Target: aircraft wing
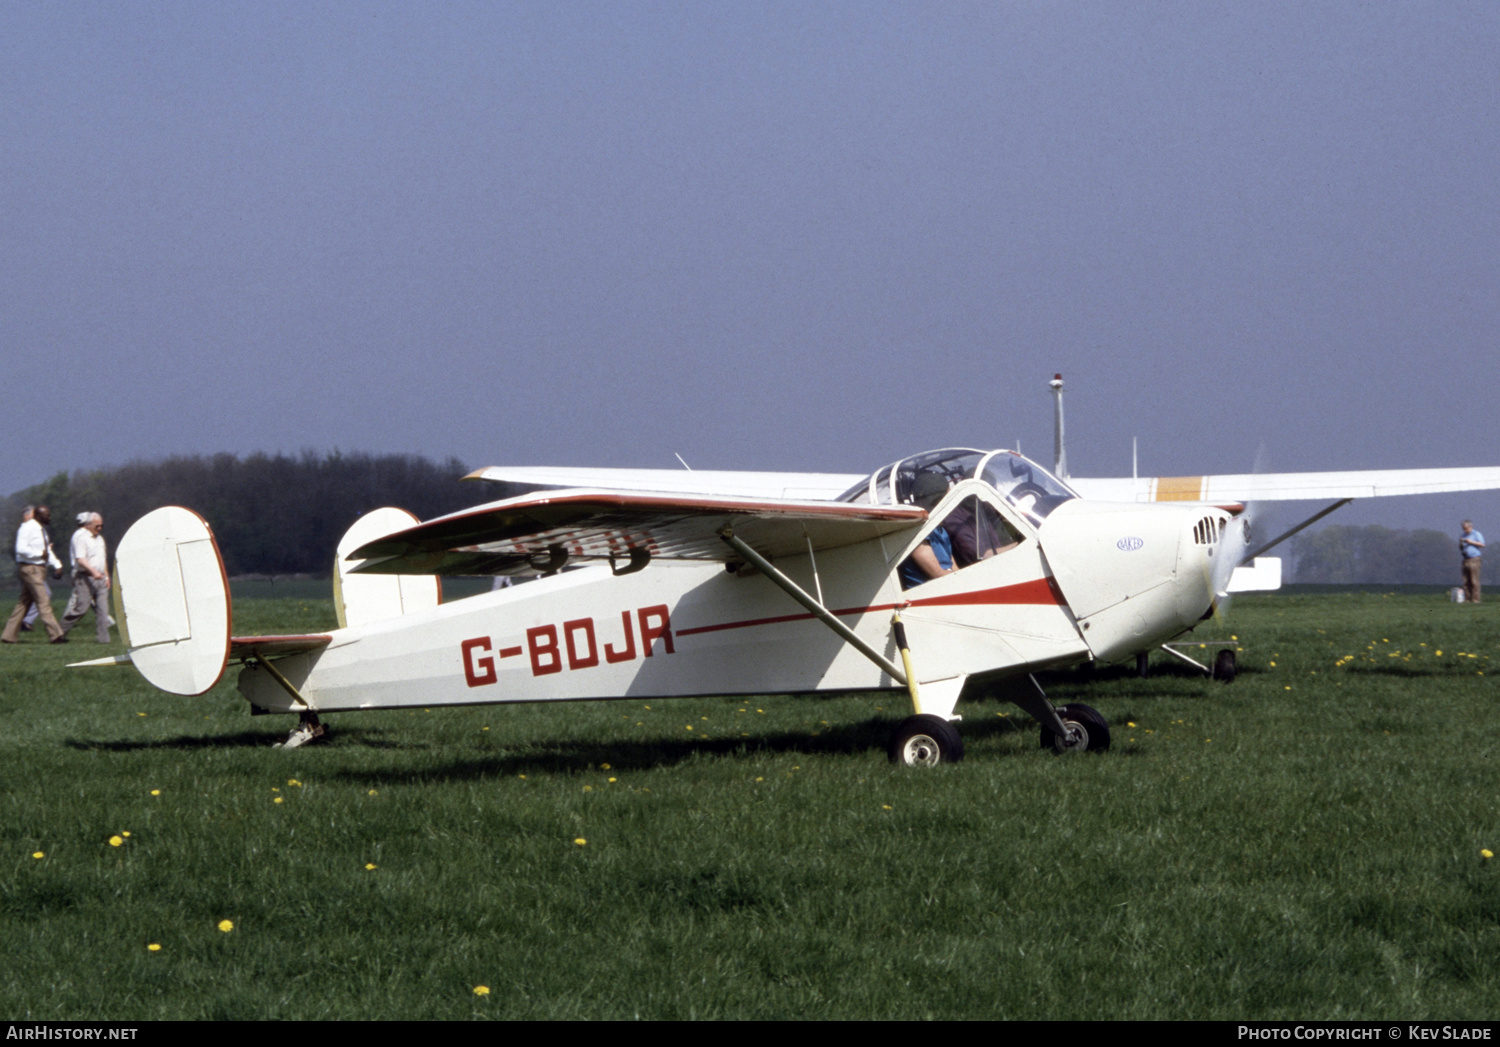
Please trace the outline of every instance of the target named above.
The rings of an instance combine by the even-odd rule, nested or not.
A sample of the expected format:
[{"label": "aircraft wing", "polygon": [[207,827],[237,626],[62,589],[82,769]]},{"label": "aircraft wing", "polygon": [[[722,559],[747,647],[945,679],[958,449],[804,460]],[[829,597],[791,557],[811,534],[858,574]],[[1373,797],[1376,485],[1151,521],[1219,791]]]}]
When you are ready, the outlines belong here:
[{"label": "aircraft wing", "polygon": [[527,494],[437,518],[368,543],[349,553],[349,559],[366,559],[357,572],[408,574],[497,574],[551,560],[559,567],[565,552],[568,558],[631,560],[648,554],[656,558],[717,561],[738,559],[719,535],[726,528],[769,559],[844,546],[915,527],[927,517],[920,507],[580,490]]},{"label": "aircraft wing", "polygon": [[533,488],[572,489],[600,489],[613,491],[788,500],[832,500],[867,477],[863,474],[789,473],[664,469],[622,469],[555,467],[486,467],[465,475],[464,480],[484,480]]},{"label": "aircraft wing", "polygon": [[1500,489],[1500,467],[1382,470],[1312,473],[1250,474],[1210,476],[1115,478],[1069,478],[1067,482],[1085,498],[1133,502],[1178,501],[1224,503],[1342,499],[1450,493],[1466,491]]}]

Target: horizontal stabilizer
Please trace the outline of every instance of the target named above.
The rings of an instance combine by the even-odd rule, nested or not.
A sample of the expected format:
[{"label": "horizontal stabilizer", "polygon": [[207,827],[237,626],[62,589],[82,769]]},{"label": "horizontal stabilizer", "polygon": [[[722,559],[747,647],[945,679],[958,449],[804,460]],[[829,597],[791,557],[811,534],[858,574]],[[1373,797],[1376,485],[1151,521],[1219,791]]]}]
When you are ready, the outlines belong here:
[{"label": "horizontal stabilizer", "polygon": [[230,657],[236,661],[249,657],[277,657],[303,653],[320,649],[333,641],[330,634],[301,634],[297,635],[277,635],[233,637],[230,642]]},{"label": "horizontal stabilizer", "polygon": [[66,668],[85,667],[103,667],[133,665],[132,656],[128,653],[115,655],[68,664]]},{"label": "horizontal stabilizer", "polygon": [[737,556],[719,537],[726,528],[766,557],[802,555],[809,551],[836,548],[915,527],[927,517],[921,507],[730,498],[571,490],[522,496],[441,517],[364,545],[350,555],[367,561],[358,572],[417,574],[505,573],[521,564],[548,561],[554,571],[565,558],[635,560],[632,554],[669,559],[728,561]]}]

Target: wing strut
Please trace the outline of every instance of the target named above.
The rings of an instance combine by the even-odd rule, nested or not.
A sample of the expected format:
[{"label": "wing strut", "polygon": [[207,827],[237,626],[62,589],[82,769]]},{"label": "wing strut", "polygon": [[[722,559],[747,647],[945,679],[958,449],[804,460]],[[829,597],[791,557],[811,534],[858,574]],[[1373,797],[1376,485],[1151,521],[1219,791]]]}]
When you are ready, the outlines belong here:
[{"label": "wing strut", "polygon": [[1250,564],[1254,559],[1332,512],[1353,501],[1353,498],[1344,498],[1329,505],[1320,511],[1274,539],[1248,554],[1240,561],[1240,565]]},{"label": "wing strut", "polygon": [[796,601],[879,667],[894,680],[903,685],[907,684],[907,676],[888,659],[862,639],[818,601],[798,586],[795,582],[726,528],[720,532],[721,539]]}]

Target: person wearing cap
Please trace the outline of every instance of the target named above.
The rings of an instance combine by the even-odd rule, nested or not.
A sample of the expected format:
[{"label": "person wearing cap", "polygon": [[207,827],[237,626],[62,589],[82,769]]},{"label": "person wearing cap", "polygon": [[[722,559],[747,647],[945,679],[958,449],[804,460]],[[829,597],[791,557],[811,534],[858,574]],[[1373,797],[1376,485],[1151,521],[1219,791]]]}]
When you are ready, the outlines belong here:
[{"label": "person wearing cap", "polygon": [[17,534],[15,549],[18,579],[21,587],[18,602],[0,636],[0,642],[11,644],[18,643],[17,634],[28,609],[36,606],[51,643],[67,643],[64,632],[54,616],[50,604],[50,592],[45,581],[50,568],[54,577],[61,577],[62,565],[53,551],[46,528],[51,518],[49,506],[37,505],[31,519],[23,522]]},{"label": "person wearing cap", "polygon": [[[899,567],[899,576],[903,589],[909,589],[954,571],[951,537],[943,526],[939,525],[932,530],[927,537]],[[938,473],[923,473],[917,477],[913,488],[912,503],[930,511],[941,501],[950,486],[947,478]]]},{"label": "person wearing cap", "polygon": [[98,512],[84,512],[77,515],[78,528],[71,539],[70,548],[74,585],[73,593],[62,620],[64,633],[70,631],[91,608],[96,614],[96,639],[103,645],[111,642],[108,600],[110,581],[107,569],[107,554],[105,541],[102,537],[103,518]]}]

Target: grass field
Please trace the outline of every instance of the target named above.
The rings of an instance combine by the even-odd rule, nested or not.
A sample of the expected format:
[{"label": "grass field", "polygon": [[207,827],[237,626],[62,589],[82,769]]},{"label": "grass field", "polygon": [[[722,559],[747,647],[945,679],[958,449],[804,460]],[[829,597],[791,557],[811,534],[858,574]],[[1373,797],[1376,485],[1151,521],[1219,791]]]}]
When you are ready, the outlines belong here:
[{"label": "grass field", "polygon": [[[0,1016],[12,1018],[1264,1018],[1492,1018],[1500,1008],[1500,863],[1480,853],[1500,849],[1496,607],[1451,606],[1435,591],[1241,597],[1229,628],[1244,646],[1240,679],[1226,687],[1166,667],[1146,681],[1116,670],[1044,678],[1053,700],[1086,700],[1109,718],[1116,746],[1106,755],[1056,759],[1039,751],[1035,726],[1011,705],[961,706],[967,761],[927,772],[892,769],[883,755],[888,729],[908,711],[895,697],[651,701],[338,715],[330,744],[287,752],[267,747],[291,722],[250,716],[229,681],[198,700],[158,694],[127,670],[62,670],[64,662],[103,653],[92,643],[0,649],[0,934]],[[237,603],[236,632],[297,632],[331,625],[327,600],[296,595]]]}]

